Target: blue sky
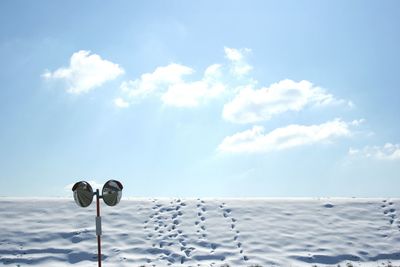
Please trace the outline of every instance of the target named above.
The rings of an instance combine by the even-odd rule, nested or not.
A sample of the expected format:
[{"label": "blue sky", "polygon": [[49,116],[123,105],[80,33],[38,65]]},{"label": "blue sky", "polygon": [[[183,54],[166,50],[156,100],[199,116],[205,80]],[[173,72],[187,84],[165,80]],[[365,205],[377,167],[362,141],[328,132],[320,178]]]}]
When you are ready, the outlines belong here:
[{"label": "blue sky", "polygon": [[399,196],[400,178],[399,76],[400,6],[399,1],[248,1],[110,1],[0,1],[0,184],[3,196],[69,196],[68,185],[79,180],[89,180],[100,184],[109,179],[119,179],[125,186],[124,195],[150,197],[165,196],[182,197],[229,196],[234,197],[361,196],[366,197]]}]

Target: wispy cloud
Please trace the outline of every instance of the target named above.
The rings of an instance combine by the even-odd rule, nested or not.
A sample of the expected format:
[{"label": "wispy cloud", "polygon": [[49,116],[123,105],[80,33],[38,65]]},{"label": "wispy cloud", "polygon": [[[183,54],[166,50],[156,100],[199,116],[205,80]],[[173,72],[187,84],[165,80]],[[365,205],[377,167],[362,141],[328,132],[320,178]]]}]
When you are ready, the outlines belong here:
[{"label": "wispy cloud", "polygon": [[217,97],[223,93],[225,89],[225,85],[220,81],[221,75],[221,65],[215,64],[208,67],[205,71],[202,79],[195,81],[187,81],[183,77],[195,73],[192,68],[182,65],[173,63],[166,66],[156,68],[154,72],[142,74],[140,78],[133,81],[124,82],[120,87],[125,96],[126,101],[137,101],[141,98],[152,96],[160,97],[161,100],[165,105],[179,107],[195,107],[213,98]]},{"label": "wispy cloud", "polygon": [[194,107],[198,106],[202,103],[206,102],[210,99],[215,98],[222,94],[225,90],[225,86],[220,80],[222,74],[220,70],[221,65],[215,64],[208,67],[205,71],[202,79],[198,81],[177,83],[170,85],[165,93],[163,94],[162,99],[163,103],[167,105],[181,107]]},{"label": "wispy cloud", "polygon": [[355,124],[346,122],[340,119],[336,119],[332,121],[317,125],[299,125],[295,124],[276,129],[266,134],[262,126],[253,126],[253,128],[233,135],[225,138],[218,147],[218,151],[230,153],[263,153],[280,150],[283,150],[300,146],[309,145],[319,143],[328,143],[339,137],[349,137],[352,133],[350,128]]},{"label": "wispy cloud", "polygon": [[344,103],[346,101],[337,99],[331,94],[327,93],[324,89],[314,85],[310,82],[305,80],[298,82],[286,79],[260,89],[255,89],[250,85],[241,89],[231,102],[225,104],[223,110],[223,118],[234,123],[253,123],[271,119],[275,115],[289,111],[298,111],[307,106],[319,106]]},{"label": "wispy cloud", "polygon": [[178,84],[183,82],[183,76],[191,74],[195,71],[191,68],[180,64],[173,63],[166,66],[157,67],[153,72],[149,73],[145,73],[141,75],[139,79],[122,82],[121,89],[129,98],[141,98],[149,96],[155,93],[159,93],[165,90],[169,86],[173,84]]},{"label": "wispy cloud", "polygon": [[121,108],[125,108],[129,107],[130,104],[122,98],[116,98],[114,99],[114,103],[117,107]]},{"label": "wispy cloud", "polygon": [[224,47],[226,62],[222,64],[213,64],[207,67],[200,79],[192,80],[192,76],[196,71],[188,66],[174,63],[164,66],[157,67],[153,72],[145,73],[135,80],[126,81],[121,84],[121,95],[114,100],[114,104],[120,108],[125,108],[148,97],[157,97],[166,106],[189,108],[197,107],[222,96],[230,96],[231,100],[223,105],[222,116],[226,121],[234,123],[256,123],[268,120],[281,113],[299,111],[307,107],[315,107],[333,105],[344,105],[353,106],[352,102],[337,98],[331,93],[307,80],[297,81],[287,79],[274,83],[267,87],[256,88],[258,82],[249,75],[253,67],[247,63],[247,55],[252,51],[247,48],[240,49]]},{"label": "wispy cloud", "polygon": [[224,47],[225,56],[231,63],[230,69],[231,73],[237,76],[242,76],[250,72],[253,68],[253,67],[246,62],[245,57],[245,56],[251,52],[251,49],[246,48],[242,49],[236,49],[232,48]]},{"label": "wispy cloud", "polygon": [[348,152],[349,156],[354,157],[358,157],[371,158],[381,160],[400,160],[400,144],[398,144],[386,143],[385,145],[381,146],[367,146],[361,149],[350,148]]},{"label": "wispy cloud", "polygon": [[180,64],[172,63],[165,66],[159,66],[152,72],[142,74],[139,78],[123,82],[120,87],[122,94],[119,98],[118,103],[114,101],[115,105],[119,107],[126,107],[119,105],[122,99],[126,103],[133,103],[138,102],[147,97],[158,97],[164,105],[178,107],[183,107],[190,108],[199,106],[206,103],[212,99],[219,97],[229,88],[237,86],[232,84],[236,83],[245,75],[254,68],[246,62],[246,55],[252,51],[249,48],[239,49],[224,47],[225,58],[227,59],[226,64],[214,64],[210,65],[206,68],[202,77],[196,80],[192,80],[190,76],[196,72],[193,68]]},{"label": "wispy cloud", "polygon": [[53,72],[47,71],[41,76],[48,80],[61,80],[66,82],[67,86],[67,93],[77,94],[86,93],[102,85],[106,82],[114,79],[124,73],[124,71],[119,65],[103,59],[98,54],[93,54],[89,51],[82,50],[73,54],[70,59],[70,63],[69,67],[63,67],[58,69]]}]

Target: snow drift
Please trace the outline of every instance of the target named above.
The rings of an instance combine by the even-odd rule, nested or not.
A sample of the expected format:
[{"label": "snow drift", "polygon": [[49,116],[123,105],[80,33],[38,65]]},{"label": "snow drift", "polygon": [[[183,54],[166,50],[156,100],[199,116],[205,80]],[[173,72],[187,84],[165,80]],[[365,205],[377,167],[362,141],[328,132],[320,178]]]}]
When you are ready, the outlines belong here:
[{"label": "snow drift", "polygon": [[[103,227],[102,246],[103,266],[256,266],[349,266],[379,266],[400,265],[400,220],[398,215],[400,201],[396,199],[356,199],[123,199],[117,207],[102,206]],[[96,257],[96,242],[94,226],[95,205],[85,208],[77,207],[72,199],[20,199],[0,198],[0,263],[13,266],[97,266]]]}]

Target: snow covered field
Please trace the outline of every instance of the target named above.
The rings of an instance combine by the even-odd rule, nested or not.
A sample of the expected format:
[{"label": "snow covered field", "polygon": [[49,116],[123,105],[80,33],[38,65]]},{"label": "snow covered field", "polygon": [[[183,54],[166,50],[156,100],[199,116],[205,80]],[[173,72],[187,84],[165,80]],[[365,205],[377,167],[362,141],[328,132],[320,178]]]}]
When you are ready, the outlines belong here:
[{"label": "snow covered field", "polygon": [[[400,266],[400,199],[352,199],[123,199],[117,207],[109,207],[101,203],[103,219],[103,266],[228,266],[301,266]],[[79,208],[72,199],[22,199],[0,198],[0,264],[14,266],[97,266],[96,257],[96,238],[94,229],[95,203],[88,208]]]}]

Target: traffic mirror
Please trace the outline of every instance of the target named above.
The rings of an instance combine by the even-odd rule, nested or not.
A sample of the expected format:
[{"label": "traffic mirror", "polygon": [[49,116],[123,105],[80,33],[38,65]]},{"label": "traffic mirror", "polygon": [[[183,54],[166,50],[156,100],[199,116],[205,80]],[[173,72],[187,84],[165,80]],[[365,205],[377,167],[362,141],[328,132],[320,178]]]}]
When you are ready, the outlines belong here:
[{"label": "traffic mirror", "polygon": [[73,187],[72,188],[74,199],[77,205],[81,206],[82,207],[87,207],[92,203],[93,197],[93,190],[90,184],[85,181],[82,181],[75,183]]},{"label": "traffic mirror", "polygon": [[94,195],[96,195],[96,207],[97,211],[96,222],[96,229],[98,252],[97,258],[98,260],[98,266],[101,267],[101,223],[100,208],[99,199],[102,198],[106,204],[110,206],[114,206],[118,204],[121,198],[123,186],[119,181],[113,180],[109,180],[104,184],[101,197],[98,189],[97,188],[95,194],[90,184],[85,181],[76,182],[72,188],[75,202],[82,207],[86,207],[90,205],[93,199]]},{"label": "traffic mirror", "polygon": [[110,206],[114,206],[118,204],[119,203],[122,196],[122,191],[123,187],[122,185],[119,181],[113,180],[108,180],[104,185],[102,191],[102,197],[105,203]]}]

